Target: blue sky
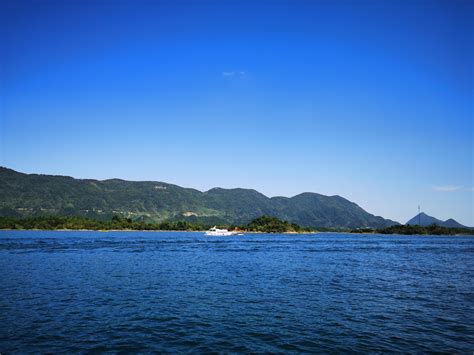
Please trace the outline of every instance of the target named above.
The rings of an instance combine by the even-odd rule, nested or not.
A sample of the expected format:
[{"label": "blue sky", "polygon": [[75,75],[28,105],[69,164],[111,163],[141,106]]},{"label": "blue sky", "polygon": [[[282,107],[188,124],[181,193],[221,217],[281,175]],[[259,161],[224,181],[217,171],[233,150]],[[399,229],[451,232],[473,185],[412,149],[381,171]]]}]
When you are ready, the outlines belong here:
[{"label": "blue sky", "polygon": [[417,213],[418,204],[427,213],[443,220],[452,217],[465,224],[474,225],[473,92],[473,23],[474,3],[470,1],[153,1],[4,1],[0,5],[1,52],[0,61],[0,164],[27,173],[57,174],[100,179],[116,177],[135,180],[159,180],[204,190],[217,186],[254,188],[269,196],[291,196],[305,191],[344,196],[374,214],[404,222]]}]

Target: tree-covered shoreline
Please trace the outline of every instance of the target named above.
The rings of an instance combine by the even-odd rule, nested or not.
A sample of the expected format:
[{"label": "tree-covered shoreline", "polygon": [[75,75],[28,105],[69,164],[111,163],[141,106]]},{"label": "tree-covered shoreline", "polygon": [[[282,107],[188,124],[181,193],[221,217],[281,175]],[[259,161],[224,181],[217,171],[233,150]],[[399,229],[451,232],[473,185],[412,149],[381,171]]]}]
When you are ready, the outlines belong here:
[{"label": "tree-covered shoreline", "polygon": [[[85,217],[69,216],[44,216],[27,218],[0,217],[0,229],[17,230],[114,230],[160,231],[206,231],[214,225],[206,224],[192,223],[185,221],[167,221],[159,223],[147,223],[142,221],[116,216],[109,220],[98,220]],[[266,216],[262,216],[244,225],[220,225],[217,227],[248,232],[277,233],[293,232],[295,233],[304,232],[312,232],[315,230],[308,228],[303,228],[296,224],[283,221],[273,217]]]},{"label": "tree-covered shoreline", "polygon": [[358,229],[354,229],[349,232],[353,233],[376,234],[388,234],[411,235],[474,235],[474,230],[467,228],[452,228],[440,226],[436,224],[433,224],[428,226],[410,225],[396,225],[381,229],[362,228]]},{"label": "tree-covered shoreline", "polygon": [[22,218],[4,217],[0,217],[0,229],[23,230],[167,230],[190,231],[204,230],[207,226],[189,223],[184,221],[153,223],[148,223],[141,221],[135,221],[129,218],[124,218],[116,216],[109,220],[102,220],[76,216],[39,216],[41,217]]},{"label": "tree-covered shoreline", "polygon": [[[84,217],[72,216],[47,216],[24,218],[7,217],[3,216],[0,220],[0,229],[7,230],[82,230],[105,231],[204,231],[214,226],[209,224],[191,223],[187,221],[168,221],[157,223],[152,223],[115,216],[109,220],[101,220]],[[221,228],[251,233],[301,233],[324,232],[335,232],[365,234],[390,234],[413,235],[474,235],[474,230],[463,228],[448,228],[436,225],[427,226],[407,225],[398,225],[380,229],[362,228],[349,230],[345,229],[315,228],[302,227],[294,223],[287,222],[274,217],[266,216],[261,216],[244,225],[217,225]]]}]

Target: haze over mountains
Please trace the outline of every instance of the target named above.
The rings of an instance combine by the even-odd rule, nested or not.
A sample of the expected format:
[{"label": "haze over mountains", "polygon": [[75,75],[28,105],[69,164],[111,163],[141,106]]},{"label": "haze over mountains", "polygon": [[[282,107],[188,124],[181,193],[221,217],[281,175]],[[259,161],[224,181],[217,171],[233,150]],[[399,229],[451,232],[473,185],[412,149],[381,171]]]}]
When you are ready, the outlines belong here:
[{"label": "haze over mountains", "polygon": [[400,223],[370,214],[354,203],[339,196],[329,196],[306,192],[290,198],[284,197],[268,197],[254,190],[238,188],[232,189],[214,188],[205,192],[157,181],[145,181],[139,182],[116,179],[103,180],[83,179],[75,179],[71,177],[20,173],[7,168],[0,167],[0,215],[23,217],[45,215],[74,215],[105,219],[118,215],[134,219],[142,219],[148,221],[183,220],[213,224],[222,223],[242,224],[262,215],[269,215],[308,227],[338,227],[353,228],[364,227],[381,228]]}]

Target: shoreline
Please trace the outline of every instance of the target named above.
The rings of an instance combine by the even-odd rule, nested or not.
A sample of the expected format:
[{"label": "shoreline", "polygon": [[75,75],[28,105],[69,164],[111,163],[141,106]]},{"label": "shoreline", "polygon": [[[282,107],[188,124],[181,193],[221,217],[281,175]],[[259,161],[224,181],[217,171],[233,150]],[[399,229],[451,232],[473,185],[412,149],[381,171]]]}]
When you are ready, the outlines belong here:
[{"label": "shoreline", "polygon": [[[116,229],[106,230],[84,229],[0,229],[0,231],[45,231],[52,232],[50,231],[73,232],[77,231],[86,232],[176,232],[199,233],[203,233],[208,231],[206,230],[153,230],[148,230],[126,229]],[[312,231],[310,232],[282,232],[276,233],[268,232],[246,231],[239,231],[235,233],[252,234],[306,234],[329,233],[327,232]],[[343,232],[329,232],[332,233],[345,233]]]},{"label": "shoreline", "polygon": [[[396,235],[399,236],[425,236],[448,237],[474,237],[474,234],[441,234],[437,235],[433,234],[398,234],[368,233],[341,232],[329,231],[294,232],[280,232],[276,233],[270,232],[244,231],[240,231],[237,233],[248,234],[253,234],[257,235],[262,234],[274,234],[297,235],[322,234],[345,234],[365,236],[369,235],[386,236]],[[208,230],[197,230],[193,231],[185,230],[142,230],[128,229],[106,230],[82,229],[0,229],[0,231],[33,231],[40,232],[38,231],[53,232],[98,232],[102,233],[113,232],[152,232],[157,233],[170,232],[177,233],[175,232],[186,233],[203,233]]]}]

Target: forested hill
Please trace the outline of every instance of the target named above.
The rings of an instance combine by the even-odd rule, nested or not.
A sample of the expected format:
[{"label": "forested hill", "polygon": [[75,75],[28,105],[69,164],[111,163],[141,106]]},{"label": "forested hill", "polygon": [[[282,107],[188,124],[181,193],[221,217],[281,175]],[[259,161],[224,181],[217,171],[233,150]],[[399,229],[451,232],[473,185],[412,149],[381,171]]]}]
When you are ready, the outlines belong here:
[{"label": "forested hill", "polygon": [[327,196],[314,193],[304,193],[290,198],[282,197],[269,198],[254,190],[237,188],[233,189],[215,188],[205,192],[157,181],[145,181],[139,182],[116,179],[105,180],[75,179],[71,177],[20,173],[0,166],[0,215],[18,217],[53,215],[66,216],[82,216],[109,220],[113,215],[152,222],[184,220],[195,223],[225,223],[244,224],[259,216],[266,215],[276,217],[305,227],[378,228],[390,226],[399,223],[369,214],[356,204],[338,196]]}]

